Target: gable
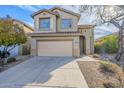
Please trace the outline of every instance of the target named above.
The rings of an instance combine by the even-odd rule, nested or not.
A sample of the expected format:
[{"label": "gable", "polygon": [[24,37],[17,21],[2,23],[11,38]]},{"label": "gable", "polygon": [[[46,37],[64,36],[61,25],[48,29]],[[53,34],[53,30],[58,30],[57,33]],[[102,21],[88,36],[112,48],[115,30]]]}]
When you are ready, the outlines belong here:
[{"label": "gable", "polygon": [[48,14],[56,16],[58,15],[53,12],[48,10],[40,10],[36,12],[31,15],[32,17],[33,18],[38,15],[43,15],[41,14],[45,15]]},{"label": "gable", "polygon": [[71,18],[71,17],[75,18],[79,18],[78,17],[66,12],[62,11],[58,9],[56,9],[52,11],[55,12],[59,15],[59,17],[63,18],[61,17],[67,18]]},{"label": "gable", "polygon": [[55,8],[51,8],[50,10],[57,14],[56,11],[60,12],[59,11],[66,13],[65,14],[71,15],[77,17],[78,17],[79,20],[81,15],[77,13],[64,9],[65,8],[53,7]]}]

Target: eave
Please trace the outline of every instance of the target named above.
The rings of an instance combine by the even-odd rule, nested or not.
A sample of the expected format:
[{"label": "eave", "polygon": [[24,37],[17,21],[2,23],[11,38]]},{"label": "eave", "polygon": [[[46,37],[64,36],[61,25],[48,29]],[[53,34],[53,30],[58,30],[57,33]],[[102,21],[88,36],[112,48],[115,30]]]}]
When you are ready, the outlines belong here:
[{"label": "eave", "polygon": [[93,28],[97,25],[94,24],[92,25],[78,25],[78,29],[86,29]]},{"label": "eave", "polygon": [[50,33],[38,33],[34,32],[36,33],[30,33],[29,35],[32,37],[45,37],[49,36],[49,37],[62,36],[66,36],[64,37],[69,36],[82,36],[84,35],[80,32],[62,32],[52,33],[54,32]]}]

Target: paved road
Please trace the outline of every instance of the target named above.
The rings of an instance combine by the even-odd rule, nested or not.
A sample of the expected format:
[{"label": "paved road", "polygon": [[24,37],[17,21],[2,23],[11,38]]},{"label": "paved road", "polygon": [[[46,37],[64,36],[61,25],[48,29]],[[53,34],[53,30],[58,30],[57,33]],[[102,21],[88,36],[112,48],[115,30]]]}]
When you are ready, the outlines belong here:
[{"label": "paved road", "polygon": [[30,59],[9,69],[0,73],[0,87],[19,87],[19,88],[22,87],[88,87],[84,78],[81,72],[75,59],[71,57],[34,57]]}]

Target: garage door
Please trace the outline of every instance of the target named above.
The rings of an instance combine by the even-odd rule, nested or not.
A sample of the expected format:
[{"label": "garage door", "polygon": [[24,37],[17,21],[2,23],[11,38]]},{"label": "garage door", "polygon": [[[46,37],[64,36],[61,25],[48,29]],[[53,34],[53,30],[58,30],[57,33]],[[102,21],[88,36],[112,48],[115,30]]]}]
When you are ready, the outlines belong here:
[{"label": "garage door", "polygon": [[37,41],[37,50],[38,56],[72,56],[72,41]]}]

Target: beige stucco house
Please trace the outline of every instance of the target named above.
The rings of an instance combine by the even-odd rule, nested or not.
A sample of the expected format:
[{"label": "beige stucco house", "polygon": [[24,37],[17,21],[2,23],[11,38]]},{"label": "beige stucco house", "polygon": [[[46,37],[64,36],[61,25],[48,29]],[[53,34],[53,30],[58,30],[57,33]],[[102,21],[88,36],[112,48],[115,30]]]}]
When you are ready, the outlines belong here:
[{"label": "beige stucco house", "polygon": [[80,19],[80,14],[75,13],[71,11],[59,7],[55,7],[53,8],[48,10],[42,9],[44,10],[40,10],[32,14],[32,18],[34,19],[34,32],[30,34],[31,38],[31,55],[38,56],[68,56],[79,57],[84,54],[90,54],[94,53],[94,47],[93,42],[94,44],[94,38],[93,29],[95,25],[78,25],[78,23]]}]

